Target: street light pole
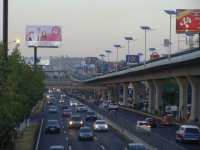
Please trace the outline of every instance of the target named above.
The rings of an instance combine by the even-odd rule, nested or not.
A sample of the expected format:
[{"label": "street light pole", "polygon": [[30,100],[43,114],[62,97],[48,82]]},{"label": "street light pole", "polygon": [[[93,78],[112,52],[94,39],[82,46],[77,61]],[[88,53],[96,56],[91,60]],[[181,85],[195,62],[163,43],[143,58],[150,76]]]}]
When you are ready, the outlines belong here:
[{"label": "street light pole", "polygon": [[128,52],[127,65],[129,69],[129,41],[132,40],[134,39],[131,37],[125,37],[125,41],[126,39],[128,42]]},{"label": "street light pole", "polygon": [[111,52],[111,50],[105,50],[105,51],[108,55],[108,63],[109,61],[109,55]]},{"label": "street light pole", "polygon": [[117,63],[116,67],[117,65],[116,70],[117,72],[118,68],[118,49],[121,48],[121,45],[117,45],[119,44],[113,46],[117,48],[117,59],[116,62],[117,60],[116,64]]},{"label": "street light pole", "polygon": [[169,53],[168,57],[169,61],[171,57],[171,44],[172,46],[171,37],[171,25],[172,15],[175,15],[176,13],[176,11],[172,10],[164,10],[165,12],[166,13],[170,15],[170,38],[169,49]]},{"label": "street light pole", "polygon": [[7,60],[8,54],[8,0],[3,0],[3,43],[5,51],[4,52],[4,59]]},{"label": "street light pole", "polygon": [[144,65],[146,65],[146,32],[147,30],[151,30],[151,28],[147,26],[141,26],[141,30],[142,28],[145,32],[145,56]]}]

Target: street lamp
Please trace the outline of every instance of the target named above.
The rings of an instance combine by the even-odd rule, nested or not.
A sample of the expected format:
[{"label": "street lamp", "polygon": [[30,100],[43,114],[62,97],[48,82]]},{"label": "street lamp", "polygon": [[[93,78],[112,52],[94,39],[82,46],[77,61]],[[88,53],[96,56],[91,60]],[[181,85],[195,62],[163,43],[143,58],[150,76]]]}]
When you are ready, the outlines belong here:
[{"label": "street lamp", "polygon": [[141,29],[145,31],[145,54],[144,65],[146,65],[146,32],[147,30],[151,30],[152,29],[148,26],[141,26]]},{"label": "street lamp", "polygon": [[126,39],[128,42],[128,53],[127,64],[129,68],[129,41],[132,40],[134,39],[131,37],[125,37],[125,41]]},{"label": "street lamp", "polygon": [[98,55],[100,56],[102,61],[104,60],[102,59],[106,56],[103,54]]},{"label": "street lamp", "polygon": [[111,52],[111,50],[105,50],[105,51],[108,55],[108,63],[109,61],[109,55]]},{"label": "street lamp", "polygon": [[8,42],[8,44],[15,43],[17,48],[18,46],[19,48],[20,43],[20,39],[15,39],[17,40],[14,40],[10,42]]},{"label": "street lamp", "polygon": [[117,60],[116,60],[118,64],[118,49],[121,48],[121,45],[117,44],[113,46],[117,48]]},{"label": "street lamp", "polygon": [[171,43],[172,45],[171,40],[171,21],[172,15],[176,15],[176,11],[172,10],[164,10],[165,12],[166,13],[170,15],[170,43],[169,44],[170,48],[168,58],[170,61],[171,53]]}]

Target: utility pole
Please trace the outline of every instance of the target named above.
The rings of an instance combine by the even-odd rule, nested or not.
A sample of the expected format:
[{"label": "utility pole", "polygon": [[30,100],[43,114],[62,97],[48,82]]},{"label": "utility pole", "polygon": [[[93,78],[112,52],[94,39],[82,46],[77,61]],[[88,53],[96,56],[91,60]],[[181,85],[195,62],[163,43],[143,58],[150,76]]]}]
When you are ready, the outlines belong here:
[{"label": "utility pole", "polygon": [[8,54],[8,0],[3,0],[3,44],[5,49],[4,50],[4,59],[7,60]]}]

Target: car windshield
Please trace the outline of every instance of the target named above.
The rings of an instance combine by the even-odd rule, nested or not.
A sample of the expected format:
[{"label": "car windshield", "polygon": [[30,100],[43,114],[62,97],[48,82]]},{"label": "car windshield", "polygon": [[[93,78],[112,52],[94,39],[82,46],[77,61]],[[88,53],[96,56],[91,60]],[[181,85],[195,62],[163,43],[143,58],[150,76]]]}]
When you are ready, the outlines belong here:
[{"label": "car windshield", "polygon": [[70,109],[65,109],[64,112],[72,112],[72,110]]},{"label": "car windshield", "polygon": [[142,126],[143,125],[148,125],[148,123],[146,122],[141,122],[138,124]]},{"label": "car windshield", "polygon": [[100,121],[96,121],[96,124],[103,124],[107,123],[103,120],[98,120]]},{"label": "car windshield", "polygon": [[194,128],[188,128],[184,131],[187,133],[199,133],[198,129]]},{"label": "car windshield", "polygon": [[79,121],[83,119],[80,117],[72,117],[70,118],[74,121]]},{"label": "car windshield", "polygon": [[91,129],[89,128],[81,128],[80,131],[83,132],[91,132]]},{"label": "car windshield", "polygon": [[84,105],[78,105],[78,107],[84,107]]},{"label": "car windshield", "polygon": [[48,125],[59,125],[59,122],[56,120],[48,120]]},{"label": "car windshield", "polygon": [[93,112],[88,112],[88,115],[95,115],[97,113]]},{"label": "car windshield", "polygon": [[50,109],[56,109],[56,106],[51,106]]}]

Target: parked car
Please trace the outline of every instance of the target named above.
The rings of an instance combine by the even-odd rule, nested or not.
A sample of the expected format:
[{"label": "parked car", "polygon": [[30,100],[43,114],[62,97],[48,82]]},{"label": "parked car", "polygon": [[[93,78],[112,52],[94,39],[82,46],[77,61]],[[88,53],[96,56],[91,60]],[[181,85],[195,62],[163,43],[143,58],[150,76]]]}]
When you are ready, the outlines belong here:
[{"label": "parked car", "polygon": [[92,120],[96,120],[97,118],[97,113],[94,111],[89,111],[88,113],[87,111],[86,120],[87,121]]},{"label": "parked car", "polygon": [[49,113],[57,113],[57,107],[55,106],[50,106],[49,111]]},{"label": "parked car", "polygon": [[68,128],[78,128],[83,126],[84,124],[83,118],[77,115],[78,116],[74,115],[76,116],[71,116],[68,122]]},{"label": "parked car", "polygon": [[86,140],[93,140],[93,133],[90,127],[80,127],[78,139],[81,140],[85,139]]},{"label": "parked car", "polygon": [[108,131],[108,125],[106,121],[104,120],[96,120],[94,124],[93,125],[94,131]]},{"label": "parked car", "polygon": [[149,122],[143,121],[137,121],[136,127],[136,131],[143,132],[150,132],[151,130],[151,126],[147,123]]},{"label": "parked car", "polygon": [[144,144],[140,143],[129,143],[127,147],[126,146],[125,150],[148,150],[148,149]]},{"label": "parked car", "polygon": [[64,146],[60,145],[52,145],[54,146],[50,146],[49,149],[50,150],[65,150]]},{"label": "parked car", "polygon": [[185,141],[194,141],[198,143],[200,142],[200,130],[198,126],[192,125],[184,125],[180,126],[180,127],[178,131],[176,131],[176,141],[184,142]]},{"label": "parked car", "polygon": [[63,117],[68,117],[72,115],[72,110],[70,109],[64,109],[63,112]]},{"label": "parked car", "polygon": [[58,120],[48,120],[45,130],[45,132],[46,134],[51,133],[60,133],[60,125]]},{"label": "parked car", "polygon": [[145,120],[151,127],[152,128],[156,128],[157,126],[156,120],[153,118],[146,118]]},{"label": "parked car", "polygon": [[161,119],[161,125],[173,125],[173,123],[171,117],[165,116]]}]

